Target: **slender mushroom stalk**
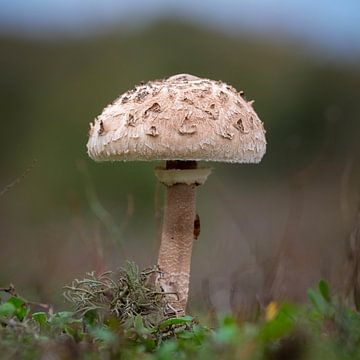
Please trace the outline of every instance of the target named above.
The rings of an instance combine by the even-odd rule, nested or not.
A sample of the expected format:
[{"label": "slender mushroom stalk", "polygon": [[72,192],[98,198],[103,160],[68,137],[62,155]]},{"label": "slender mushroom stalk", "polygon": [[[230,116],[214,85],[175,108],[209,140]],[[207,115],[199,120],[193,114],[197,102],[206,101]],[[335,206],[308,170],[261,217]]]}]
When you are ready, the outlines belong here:
[{"label": "slender mushroom stalk", "polygon": [[197,169],[197,163],[194,161],[167,161],[165,170],[157,169],[156,174],[158,178],[166,187],[164,212],[163,227],[161,239],[161,243],[158,258],[158,265],[160,272],[158,280],[161,287],[167,293],[169,305],[174,312],[178,315],[184,313],[188,297],[192,248],[194,237],[194,224],[196,217],[196,186],[203,184],[210,173],[210,169]]},{"label": "slender mushroom stalk", "polygon": [[167,161],[165,169],[156,169],[156,176],[166,187],[164,219],[158,265],[161,271],[157,280],[166,294],[170,308],[177,314],[185,313],[188,294],[190,267],[196,211],[196,186],[203,184],[210,173],[210,169],[198,168],[197,161],[212,161],[234,163],[259,163],[266,151],[265,130],[261,121],[252,107],[253,102],[245,99],[242,92],[220,81],[204,79],[188,74],[179,74],[163,80],[157,80],[142,84],[123,94],[105,109],[90,127],[89,139],[87,145],[89,157],[97,161]]}]

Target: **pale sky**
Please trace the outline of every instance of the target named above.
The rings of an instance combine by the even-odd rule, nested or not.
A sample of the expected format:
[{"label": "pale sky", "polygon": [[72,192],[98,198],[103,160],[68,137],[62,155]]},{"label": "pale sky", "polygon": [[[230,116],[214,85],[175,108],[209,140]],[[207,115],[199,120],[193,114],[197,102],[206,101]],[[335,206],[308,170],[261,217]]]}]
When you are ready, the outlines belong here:
[{"label": "pale sky", "polygon": [[68,35],[77,35],[119,24],[137,26],[152,20],[170,15],[180,19],[189,20],[216,26],[224,31],[239,32],[243,31],[267,34],[272,33],[303,40],[310,45],[323,47],[329,51],[360,54],[360,0],[201,0],[48,0],[0,0],[0,30],[30,36],[57,33],[64,33]]}]

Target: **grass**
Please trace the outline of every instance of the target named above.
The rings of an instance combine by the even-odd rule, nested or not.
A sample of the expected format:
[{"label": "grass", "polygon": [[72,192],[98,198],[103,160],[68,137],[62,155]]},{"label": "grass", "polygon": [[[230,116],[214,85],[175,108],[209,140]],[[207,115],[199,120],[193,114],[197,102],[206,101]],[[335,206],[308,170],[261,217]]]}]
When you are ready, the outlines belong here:
[{"label": "grass", "polygon": [[251,322],[242,321],[231,315],[222,317],[215,329],[199,323],[190,316],[175,318],[166,313],[164,294],[152,286],[151,277],[157,268],[139,271],[135,264],[130,263],[117,273],[107,273],[97,276],[93,273],[88,274],[84,280],[75,280],[71,286],[66,286],[64,295],[73,305],[73,311],[53,312],[51,308],[40,304],[46,311],[33,311],[40,305],[29,302],[18,295],[13,287],[2,289],[0,307],[0,359],[34,359],[39,358],[66,359],[267,359],[360,359],[360,313],[345,304],[339,297],[332,294],[326,282],[320,281],[318,288],[308,290],[310,305],[299,305],[287,303],[272,302],[258,314],[257,319]]}]

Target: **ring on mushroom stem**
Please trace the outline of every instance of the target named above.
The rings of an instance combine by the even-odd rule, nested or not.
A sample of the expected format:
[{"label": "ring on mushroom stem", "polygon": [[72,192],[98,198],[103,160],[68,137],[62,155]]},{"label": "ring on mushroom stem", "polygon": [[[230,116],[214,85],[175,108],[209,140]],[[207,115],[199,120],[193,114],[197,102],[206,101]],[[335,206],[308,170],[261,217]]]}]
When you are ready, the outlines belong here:
[{"label": "ring on mushroom stem", "polygon": [[196,186],[204,184],[212,169],[199,167],[197,161],[211,161],[237,163],[259,163],[266,151],[265,131],[263,125],[252,106],[252,102],[248,102],[232,87],[222,82],[205,79],[186,74],[179,74],[163,80],[157,80],[142,84],[124,94],[106,108],[90,127],[90,134],[87,146],[89,156],[96,161],[113,161],[117,160],[130,161],[149,161],[166,160],[165,168],[155,168],[155,173],[160,182],[166,186],[164,214],[161,242],[158,259],[159,275],[156,280],[166,294],[168,309],[178,315],[185,313],[188,296],[191,256],[196,216]]}]

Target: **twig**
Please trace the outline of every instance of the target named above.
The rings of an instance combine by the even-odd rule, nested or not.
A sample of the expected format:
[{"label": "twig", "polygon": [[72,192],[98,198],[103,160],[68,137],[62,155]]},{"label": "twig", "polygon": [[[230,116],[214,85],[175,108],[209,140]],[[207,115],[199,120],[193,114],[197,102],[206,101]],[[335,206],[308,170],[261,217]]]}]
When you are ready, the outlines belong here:
[{"label": "twig", "polygon": [[21,298],[27,305],[32,306],[38,306],[42,308],[46,309],[50,312],[52,311],[52,307],[50,305],[43,303],[32,301],[30,301],[26,299],[22,296],[19,296],[15,289],[14,285],[12,284],[8,285],[10,286],[4,288],[0,288],[0,292],[5,292],[11,295],[12,296]]},{"label": "twig", "polygon": [[32,163],[26,168],[24,172],[10,183],[3,188],[0,192],[0,197],[1,197],[10,190],[18,184],[24,179],[27,177],[27,176],[33,169],[36,165],[37,161],[37,159],[33,159]]},{"label": "twig", "polygon": [[13,296],[17,296],[17,294],[13,284],[10,284],[8,287],[4,288],[0,288],[0,292],[4,292],[8,293]]},{"label": "twig", "polygon": [[93,183],[87,169],[85,162],[81,161],[78,164],[78,169],[82,174],[84,178],[85,186],[85,191],[87,199],[91,209],[95,215],[100,221],[110,235],[112,239],[118,247],[123,258],[126,259],[127,258],[122,239],[122,236],[125,229],[134,210],[133,199],[131,195],[128,195],[128,202],[126,215],[123,224],[119,227],[115,221],[112,216],[104,207],[101,203],[99,199]]}]

